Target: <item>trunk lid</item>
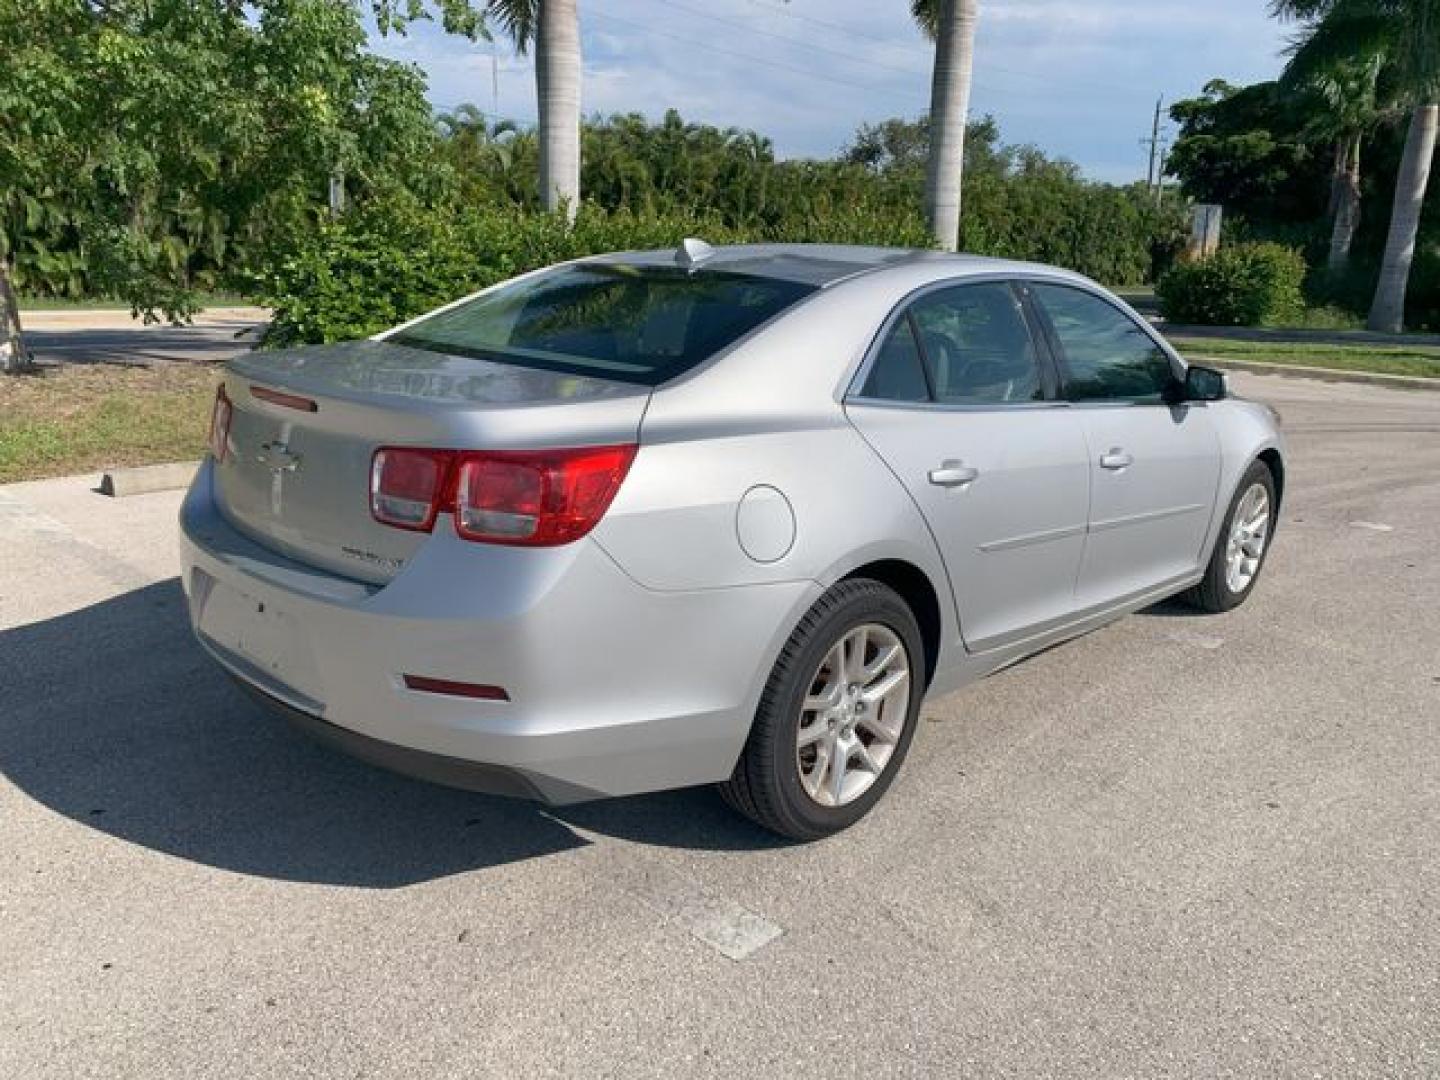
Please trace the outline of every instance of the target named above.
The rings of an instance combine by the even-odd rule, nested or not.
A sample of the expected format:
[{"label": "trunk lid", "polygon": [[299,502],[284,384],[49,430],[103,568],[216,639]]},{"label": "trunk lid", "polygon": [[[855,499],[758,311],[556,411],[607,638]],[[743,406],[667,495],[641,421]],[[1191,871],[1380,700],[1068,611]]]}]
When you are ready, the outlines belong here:
[{"label": "trunk lid", "polygon": [[[373,584],[388,581],[423,542],[426,535],[385,526],[372,519],[369,506],[369,470],[374,450],[385,445],[465,449],[551,448],[636,442],[650,389],[623,382],[544,371],[485,360],[445,355],[376,340],[243,355],[230,363],[225,387],[233,406],[227,457],[216,469],[216,492],[221,511],[242,533],[290,557]],[[267,399],[267,390],[296,397],[294,402]],[[435,528],[450,528],[448,515]]]}]

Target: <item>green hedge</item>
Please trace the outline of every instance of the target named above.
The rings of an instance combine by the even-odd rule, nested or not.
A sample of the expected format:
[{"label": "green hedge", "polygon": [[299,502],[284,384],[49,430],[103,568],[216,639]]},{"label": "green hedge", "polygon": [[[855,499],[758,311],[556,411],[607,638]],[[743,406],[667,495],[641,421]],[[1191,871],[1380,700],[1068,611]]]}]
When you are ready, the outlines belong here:
[{"label": "green hedge", "polygon": [[505,206],[429,209],[403,197],[372,202],[335,222],[324,224],[267,260],[268,270],[251,278],[251,292],[275,313],[264,343],[282,345],[356,339],[399,323],[456,298],[528,270],[594,253],[671,247],[688,236],[700,236],[715,244],[756,240],[821,241],[928,246],[923,223],[898,222],[889,214],[835,214],[809,222],[794,220],[773,235],[746,234],[702,216],[611,214],[587,205],[569,228],[561,217]]},{"label": "green hedge", "polygon": [[1155,289],[1162,315],[1171,323],[1201,325],[1260,326],[1280,324],[1301,314],[1305,308],[1302,289],[1307,270],[1303,256],[1295,249],[1268,243],[1231,245],[1204,259],[1178,264],[1161,277]]}]

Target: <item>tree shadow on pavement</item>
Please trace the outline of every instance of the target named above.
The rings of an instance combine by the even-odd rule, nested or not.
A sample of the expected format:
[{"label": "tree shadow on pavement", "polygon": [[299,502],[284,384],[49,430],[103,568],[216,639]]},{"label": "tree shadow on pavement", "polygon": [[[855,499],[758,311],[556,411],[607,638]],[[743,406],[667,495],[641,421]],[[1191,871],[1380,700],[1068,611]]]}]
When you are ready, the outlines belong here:
[{"label": "tree shadow on pavement", "polygon": [[296,881],[389,888],[564,851],[589,843],[574,827],[652,845],[718,849],[756,849],[776,842],[723,807],[709,790],[693,790],[550,810],[529,803],[441,788],[372,768],[314,744],[243,695],[191,639],[178,580],[170,579],[63,616],[0,632],[0,772],[27,795],[59,813],[125,840],[189,860],[247,874]]}]

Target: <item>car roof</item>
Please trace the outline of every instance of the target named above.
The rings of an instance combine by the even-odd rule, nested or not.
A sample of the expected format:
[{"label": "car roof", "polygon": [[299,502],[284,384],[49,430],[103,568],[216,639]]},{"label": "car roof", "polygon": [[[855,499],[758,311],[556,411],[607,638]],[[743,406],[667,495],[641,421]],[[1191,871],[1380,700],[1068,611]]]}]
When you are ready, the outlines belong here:
[{"label": "car roof", "polygon": [[[834,244],[775,244],[706,246],[706,253],[689,263],[696,274],[711,270],[789,281],[821,288],[861,275],[886,269],[929,265],[938,277],[961,276],[967,273],[1041,273],[1074,277],[1070,272],[1042,265],[968,254],[952,254],[933,250]],[[583,259],[582,263],[643,267],[688,265],[679,258],[677,248],[642,251],[622,252]]]}]

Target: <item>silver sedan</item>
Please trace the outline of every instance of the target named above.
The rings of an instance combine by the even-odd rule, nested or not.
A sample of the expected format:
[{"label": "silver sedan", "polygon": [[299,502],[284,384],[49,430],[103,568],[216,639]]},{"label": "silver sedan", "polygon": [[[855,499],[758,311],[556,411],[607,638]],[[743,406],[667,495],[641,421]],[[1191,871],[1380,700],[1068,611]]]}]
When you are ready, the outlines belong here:
[{"label": "silver sedan", "polygon": [[1285,484],[1284,447],[1271,410],[1230,396],[1219,372],[1185,364],[1143,320],[1095,283],[1056,268],[933,253],[825,246],[711,247],[689,240],[678,250],[593,257],[523,275],[364,342],[249,354],[231,363],[214,405],[210,454],[181,510],[183,580],[198,641],[242,686],[314,734],[368,760],[450,784],[564,802],[714,782],[739,811],[791,838],[818,838],[858,821],[893,783],[916,731],[923,695],[945,692],[1175,593],[1214,613],[1243,603],[1261,572]]}]

